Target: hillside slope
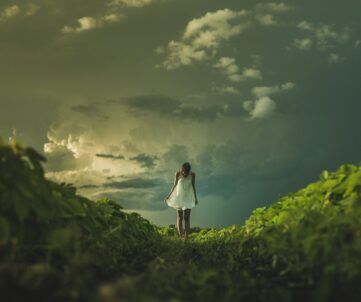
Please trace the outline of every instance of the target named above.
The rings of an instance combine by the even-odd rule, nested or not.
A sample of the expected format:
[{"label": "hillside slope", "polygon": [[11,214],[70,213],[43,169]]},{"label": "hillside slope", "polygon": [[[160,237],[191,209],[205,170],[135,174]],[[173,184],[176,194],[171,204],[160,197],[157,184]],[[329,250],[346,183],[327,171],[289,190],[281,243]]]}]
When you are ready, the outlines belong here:
[{"label": "hillside slope", "polygon": [[120,205],[108,199],[93,201],[76,194],[76,188],[69,184],[53,182],[45,178],[42,163],[45,159],[31,147],[24,147],[16,142],[5,144],[0,142],[0,295],[7,301],[37,300],[36,301],[234,301],[242,300],[265,301],[333,301],[341,299],[349,301],[358,301],[361,294],[359,285],[361,277],[361,166],[343,165],[335,172],[322,171],[320,180],[296,192],[286,195],[269,207],[256,209],[243,226],[232,225],[225,228],[193,228],[188,242],[179,241],[175,228],[156,226],[136,213],[125,213]]}]

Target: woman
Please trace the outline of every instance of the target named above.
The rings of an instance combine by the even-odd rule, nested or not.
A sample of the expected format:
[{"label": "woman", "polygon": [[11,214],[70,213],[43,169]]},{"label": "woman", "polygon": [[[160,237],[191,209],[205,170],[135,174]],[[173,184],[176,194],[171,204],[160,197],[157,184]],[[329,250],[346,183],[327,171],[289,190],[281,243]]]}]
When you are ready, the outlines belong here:
[{"label": "woman", "polygon": [[[191,208],[195,207],[198,203],[195,187],[195,173],[191,170],[191,166],[188,161],[181,166],[181,170],[175,173],[175,178],[173,186],[165,201],[170,207],[177,209],[177,226],[178,232],[181,238],[188,239],[188,237],[190,226],[190,216]],[[185,230],[185,234],[183,234],[182,222],[183,220],[183,212],[184,210]],[[185,238],[182,236],[185,235]]]}]

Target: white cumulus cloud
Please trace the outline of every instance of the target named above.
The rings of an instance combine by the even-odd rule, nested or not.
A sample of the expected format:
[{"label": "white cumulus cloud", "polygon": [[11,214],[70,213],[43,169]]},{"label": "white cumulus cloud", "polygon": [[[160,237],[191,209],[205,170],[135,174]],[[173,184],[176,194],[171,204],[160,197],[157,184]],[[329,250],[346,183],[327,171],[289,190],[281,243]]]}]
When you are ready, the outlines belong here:
[{"label": "white cumulus cloud", "polygon": [[[285,12],[293,8],[283,3],[279,3],[271,2],[267,4],[259,4],[250,10],[240,10],[236,11],[227,8],[207,13],[201,17],[195,18],[189,21],[180,39],[169,41],[165,48],[156,48],[155,52],[166,57],[162,63],[157,65],[157,67],[163,67],[168,70],[175,69],[181,66],[190,65],[195,62],[208,60],[212,60],[219,50],[221,46],[235,36],[254,26],[272,26],[278,24],[273,14]],[[235,75],[231,77],[236,81],[244,80],[244,77]]]},{"label": "white cumulus cloud", "polygon": [[230,81],[235,82],[239,82],[244,81],[248,79],[254,79],[258,80],[262,79],[262,74],[260,70],[253,68],[244,68],[242,72],[241,73],[238,66],[236,63],[234,58],[228,57],[221,57],[218,62],[213,65],[213,67],[220,70],[227,76]]},{"label": "white cumulus cloud", "polygon": [[265,96],[258,99],[254,102],[254,106],[252,110],[250,112],[251,119],[264,118],[268,116],[275,111],[276,107],[276,103],[269,97]]},{"label": "white cumulus cloud", "polygon": [[266,86],[254,87],[252,90],[252,94],[253,94],[257,97],[261,97],[289,90],[295,87],[295,83],[291,82],[287,82],[285,83],[280,85],[270,86]]},{"label": "white cumulus cloud", "polygon": [[269,97],[270,95],[275,94],[293,89],[295,87],[295,83],[291,82],[286,82],[286,83],[279,85],[254,87],[251,91],[256,98],[254,101],[250,100],[244,101],[242,104],[244,110],[249,113],[249,120],[259,119],[267,117],[271,115],[276,109],[277,105],[275,101]]},{"label": "white cumulus cloud", "polygon": [[[339,30],[335,29],[333,25],[323,24],[316,24],[306,21],[302,21],[297,24],[299,29],[309,34],[309,36],[302,39],[312,40],[314,45],[321,50],[326,50],[334,47],[338,44],[343,44],[347,42],[350,38],[351,32],[350,28],[346,27]],[[309,41],[305,44],[311,44]]]},{"label": "white cumulus cloud", "polygon": [[312,45],[313,44],[311,39],[309,38],[305,38],[303,39],[294,39],[293,44],[295,47],[301,50],[307,50],[311,49]]},{"label": "white cumulus cloud", "polygon": [[163,67],[169,70],[174,69],[183,65],[189,65],[195,61],[202,61],[206,59],[211,58],[216,54],[221,44],[234,36],[239,34],[245,29],[250,26],[250,22],[245,20],[241,23],[242,18],[248,15],[248,12],[244,10],[234,11],[226,8],[226,9],[206,13],[205,15],[199,18],[195,18],[188,23],[180,40],[178,41],[172,40],[168,43],[167,48],[168,55],[163,63]]},{"label": "white cumulus cloud", "polygon": [[5,7],[2,11],[0,9],[0,21],[4,21],[10,19],[11,19],[17,16],[29,16],[27,17],[34,15],[40,8],[40,6],[36,4],[32,3],[26,3],[28,4],[13,5]]},{"label": "white cumulus cloud", "polygon": [[7,6],[1,13],[0,11],[0,20],[4,20],[9,19],[19,14],[20,12],[20,7],[17,5]]},{"label": "white cumulus cloud", "polygon": [[269,14],[265,14],[261,15],[257,15],[256,18],[261,24],[268,26],[277,25],[277,23],[274,18],[273,15]]},{"label": "white cumulus cloud", "polygon": [[79,18],[78,21],[78,26],[76,27],[72,27],[67,25],[62,28],[62,32],[65,33],[78,33],[90,30],[97,28],[100,28],[107,24],[114,23],[118,22],[124,18],[125,17],[121,14],[107,14],[109,15],[104,15],[98,18],[91,17],[87,16]]}]

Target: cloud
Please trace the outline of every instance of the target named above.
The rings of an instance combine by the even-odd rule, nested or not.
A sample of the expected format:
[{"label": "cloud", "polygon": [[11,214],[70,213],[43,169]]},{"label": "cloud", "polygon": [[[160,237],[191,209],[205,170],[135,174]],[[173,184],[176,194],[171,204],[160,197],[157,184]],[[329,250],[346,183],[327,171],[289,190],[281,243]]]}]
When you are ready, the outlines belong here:
[{"label": "cloud", "polygon": [[174,168],[178,170],[183,163],[189,161],[190,154],[189,153],[189,147],[182,145],[178,143],[174,143],[176,144],[173,144],[164,152],[162,157],[164,161],[165,162],[169,163],[170,166],[174,169]]},{"label": "cloud", "polygon": [[347,27],[339,30],[336,30],[333,25],[323,24],[316,24],[306,21],[302,21],[298,23],[297,27],[304,32],[308,32],[310,36],[302,39],[298,39],[294,40],[294,45],[298,48],[303,45],[308,45],[300,49],[310,49],[313,44],[318,50],[325,51],[334,48],[338,45],[345,44],[350,39],[351,35],[351,29]]},{"label": "cloud", "polygon": [[108,4],[111,6],[120,6],[137,7],[142,7],[150,4],[155,0],[151,1],[153,0],[113,0]]},{"label": "cloud", "polygon": [[110,14],[104,15],[98,18],[87,16],[82,17],[77,20],[79,24],[77,27],[72,27],[67,25],[62,28],[62,33],[80,33],[86,31],[93,30],[91,29],[101,28],[106,25],[119,22],[120,21],[125,17],[121,14],[117,14],[113,13],[114,14]]},{"label": "cloud", "polygon": [[[212,60],[224,43],[248,29],[257,25],[266,26],[273,26],[278,24],[271,13],[280,13],[288,11],[291,7],[283,3],[271,3],[265,4],[257,4],[253,10],[241,10],[235,11],[227,8],[207,13],[199,18],[195,18],[189,21],[180,39],[178,40],[171,40],[166,47],[158,47],[154,49],[155,53],[167,56],[160,65],[156,65],[156,67],[163,67],[167,70],[175,69],[181,66],[188,66],[196,62],[206,61]],[[235,81],[239,81],[238,76]]]},{"label": "cloud", "polygon": [[295,83],[291,82],[288,82],[280,85],[270,86],[266,86],[254,87],[252,90],[252,94],[259,98],[265,96],[282,92],[283,91],[287,91],[292,89],[295,87]]},{"label": "cloud", "polygon": [[97,186],[102,184],[104,179],[104,174],[100,171],[96,171],[92,169],[88,166],[74,169],[73,170],[51,171],[47,171],[45,175],[47,178],[58,183],[63,182],[72,184],[78,188],[84,185],[93,184],[93,188],[97,188]]},{"label": "cloud", "polygon": [[143,7],[150,4],[154,2],[159,2],[159,0],[111,0],[106,3],[107,7],[102,15],[94,16],[83,16],[77,20],[78,24],[77,26],[71,26],[67,25],[63,26],[61,32],[66,34],[69,33],[80,33],[99,28],[102,28],[108,25],[119,22],[125,19],[125,16],[122,10],[125,7],[131,7],[138,8]]},{"label": "cloud", "polygon": [[270,98],[269,95],[275,94],[293,89],[296,85],[292,82],[287,82],[280,85],[270,86],[266,86],[254,87],[251,91],[256,98],[254,101],[250,100],[245,100],[242,104],[244,110],[249,113],[249,118],[246,118],[246,120],[262,119],[271,115],[275,111],[277,106],[275,101]]},{"label": "cloud", "polygon": [[253,107],[254,107],[253,105],[253,101],[249,100],[247,100],[243,102],[242,105],[245,111],[249,112],[252,111]]},{"label": "cloud", "polygon": [[[249,124],[258,123],[245,123],[241,117],[252,114],[253,119],[264,119],[271,114],[271,104],[264,101],[255,102],[250,111],[245,111],[239,99],[199,104],[192,101],[186,102],[164,95],[145,95],[143,96],[125,97],[94,103],[84,104],[76,110],[64,110],[48,131],[48,140],[44,146],[47,156],[55,156],[56,152],[62,152],[68,156],[60,165],[47,172],[46,176],[53,180],[73,183],[79,190],[81,194],[92,199],[104,196],[114,199],[126,208],[157,210],[164,210],[166,206],[163,200],[171,188],[174,178],[174,172],[179,169],[182,163],[188,161],[199,177],[198,193],[200,198],[211,192],[216,191],[217,182],[224,174],[233,177],[242,169],[251,170],[258,164],[247,157],[253,152],[254,136]],[[85,112],[98,110],[110,117],[101,123]],[[233,192],[233,184],[222,184]],[[125,157],[120,160],[111,160],[117,157]],[[179,109],[185,111],[173,114]],[[223,200],[223,192],[219,198]],[[209,141],[210,134],[213,139]],[[79,109],[83,114],[79,114]]]},{"label": "cloud", "polygon": [[[45,142],[47,161],[48,177],[75,183],[88,197],[110,194],[128,207],[158,209],[154,215],[164,212],[173,220],[175,212],[164,211],[164,204],[160,198],[166,196],[172,185],[175,170],[185,161],[190,161],[198,177],[198,192],[203,208],[196,209],[193,214],[202,212],[205,217],[209,215],[208,205],[214,205],[214,220],[207,218],[206,223],[228,223],[232,220],[242,223],[242,215],[247,216],[250,209],[273,199],[273,192],[278,193],[307,182],[305,171],[310,175],[321,166],[332,166],[338,161],[357,153],[355,148],[341,149],[339,139],[350,138],[346,135],[347,123],[357,125],[354,83],[341,74],[325,73],[317,85],[318,91],[306,88],[307,83],[315,84],[307,72],[320,66],[310,66],[297,75],[305,89],[288,102],[287,95],[271,94],[258,97],[248,92],[255,86],[272,86],[285,83],[285,78],[293,82],[292,70],[267,70],[270,82],[256,82],[250,87],[247,83],[231,82],[226,75],[221,76],[222,69],[213,70],[213,66],[221,57],[233,57],[239,70],[236,74],[241,75],[244,67],[260,70],[266,78],[264,67],[280,67],[273,57],[292,63],[297,70],[302,61],[292,62],[293,56],[288,57],[275,43],[267,43],[264,37],[274,37],[273,42],[283,41],[285,32],[259,22],[258,16],[270,15],[279,25],[283,20],[276,12],[269,10],[249,11],[249,15],[230,20],[230,28],[250,21],[250,27],[210,48],[203,46],[196,49],[211,55],[200,61],[192,60],[191,65],[198,63],[206,65],[190,73],[184,72],[165,74],[149,70],[155,59],[150,51],[158,45],[163,45],[157,50],[162,60],[170,54],[167,44],[172,39],[190,46],[200,33],[214,30],[206,26],[183,40],[183,34],[189,21],[204,16],[209,3],[178,3],[188,15],[174,15],[175,6],[135,8],[119,6],[119,13],[132,14],[128,26],[121,26],[121,39],[115,26],[103,36],[86,34],[93,30],[58,36],[63,24],[75,28],[80,26],[76,19],[86,16],[99,20],[99,16],[111,14],[103,8],[108,1],[78,1],[69,7],[68,2],[42,1],[40,3],[52,3],[50,8],[32,15],[40,18],[23,21],[26,17],[21,2],[7,2],[19,4],[20,12],[9,20],[14,26],[3,38],[5,47],[1,53],[13,67],[2,88],[4,106],[2,124],[21,122],[30,134],[27,141],[43,144],[47,122],[43,120],[51,114],[53,123]],[[51,111],[39,107],[32,113],[23,109],[25,116],[18,112],[19,104],[35,92],[34,101],[30,102],[32,108],[42,94],[53,107]],[[123,182],[129,178],[152,179],[160,177],[159,186],[144,188],[126,188]],[[141,154],[157,155],[152,170],[131,159]],[[138,93],[143,94],[133,98],[122,97],[120,102],[92,104],[93,100],[113,98]],[[358,70],[351,60],[343,74],[357,80]],[[313,33],[299,28],[294,37],[314,40]],[[262,64],[256,66],[249,55],[256,53],[262,54]],[[80,43],[72,43],[66,37],[81,37],[83,33],[88,37]],[[332,121],[348,116],[345,127],[338,127]],[[348,55],[338,49],[331,49],[324,53],[326,59],[329,54]],[[323,134],[338,132],[337,144]],[[303,179],[290,186],[284,182],[301,175]],[[350,97],[344,98],[348,106],[338,106],[340,97],[346,93]],[[166,92],[172,96],[148,95],[150,91]],[[317,126],[304,123],[308,118],[320,122]],[[95,154],[125,156],[118,160]],[[166,32],[159,24],[170,18]],[[292,41],[295,28],[285,28]],[[203,92],[203,99],[186,96]],[[215,94],[208,89],[215,87],[224,95]],[[272,102],[258,99],[267,97],[277,105],[272,110]],[[144,28],[138,26],[142,20],[151,26]],[[95,118],[98,113],[109,117],[102,120]],[[245,123],[245,116],[253,117],[253,122]],[[114,182],[113,187],[104,188],[102,184]],[[349,25],[358,21],[350,14]],[[296,15],[283,19],[292,23]],[[221,82],[214,84],[214,78],[221,78]],[[29,34],[30,40],[24,36],[24,29]],[[337,20],[342,22],[342,16],[334,16]],[[254,55],[254,61],[259,61],[260,56]],[[236,11],[236,6],[224,6]],[[356,130],[351,137],[358,138]],[[189,10],[188,4],[196,9]],[[322,91],[321,86],[330,88]],[[311,44],[311,50],[318,44]],[[15,120],[11,120],[13,110]]]},{"label": "cloud", "polygon": [[[117,202],[127,209],[146,209],[157,214],[168,209],[164,201],[172,186],[174,179],[174,172],[179,169],[182,163],[189,161],[198,177],[196,181],[198,197],[206,208],[212,200],[218,200],[219,208],[228,201],[229,208],[225,213],[228,222],[230,213],[237,212],[234,219],[238,221],[244,218],[238,213],[247,216],[256,203],[263,201],[265,197],[269,198],[269,191],[265,190],[262,196],[253,184],[256,183],[264,189],[279,184],[279,171],[288,166],[297,156],[292,149],[282,150],[289,145],[288,125],[281,119],[275,119],[270,124],[266,118],[272,115],[272,101],[261,100],[251,107],[253,123],[246,123],[240,116],[247,115],[238,98],[233,101],[219,102],[216,107],[227,117],[220,122],[207,121],[197,124],[197,120],[187,119],[176,119],[169,113],[182,102],[174,98],[163,96],[164,103],[173,100],[175,105],[170,106],[162,115],[155,114],[162,104],[155,95],[132,98],[134,102],[133,110],[147,111],[147,115],[131,115],[126,109],[132,105],[131,98],[123,98],[118,101],[109,102],[105,101],[97,104],[110,118],[100,124],[90,116],[64,110],[58,121],[52,128],[51,142],[64,145],[65,149],[80,155],[79,160],[87,159],[85,166],[78,169],[69,167],[68,171],[53,171],[46,174],[50,179],[73,183],[82,195],[92,199],[107,197]],[[137,161],[130,159],[141,154],[156,155],[158,159],[152,169],[142,168]],[[93,154],[121,154],[126,158],[113,161],[106,157],[98,157]],[[250,186],[261,195],[254,197],[248,191]],[[263,134],[260,140],[259,132]],[[261,119],[265,122],[257,123]]]},{"label": "cloud", "polygon": [[158,182],[152,179],[138,178],[133,178],[127,180],[121,181],[117,181],[105,183],[102,186],[105,188],[128,189],[127,188],[139,189],[144,188],[149,188],[157,186]]},{"label": "cloud", "polygon": [[306,38],[302,39],[294,39],[293,44],[297,49],[303,50],[307,50],[311,49],[313,43],[311,39],[309,38]]},{"label": "cloud", "polygon": [[[240,33],[242,28],[239,24],[237,25],[232,25],[231,21],[236,19],[247,14],[246,10],[237,11],[233,11],[228,9],[225,9],[214,12],[208,12],[203,16],[199,18],[195,18],[188,23],[185,31],[183,35],[185,39],[193,37],[196,45],[208,47],[210,46],[214,46],[218,44],[219,39],[228,39],[233,36]],[[211,38],[210,41],[207,39],[203,40],[202,37],[207,37]],[[206,34],[209,33],[209,36],[203,34]]]},{"label": "cloud", "polygon": [[0,12],[0,21],[5,21],[21,15],[30,16],[34,15],[40,8],[40,6],[36,4],[32,3],[27,3],[29,4],[19,5],[13,5],[6,7],[1,11]]},{"label": "cloud", "polygon": [[153,115],[155,114],[165,118],[167,117],[174,118],[178,120],[191,120],[197,122],[206,122],[220,118],[220,114],[223,110],[220,104],[210,105],[205,104],[199,105],[185,102],[163,95],[145,95],[143,96],[138,96],[130,97],[117,101],[108,101],[108,103],[113,104],[125,105],[128,113],[138,117],[146,115]]},{"label": "cloud", "polygon": [[145,95],[141,96],[128,97],[118,102],[127,106],[131,111],[132,109],[146,111],[157,112],[161,115],[175,113],[180,109],[181,102],[180,101],[170,97],[162,95]]},{"label": "cloud", "polygon": [[143,153],[136,156],[129,158],[129,160],[134,160],[138,162],[142,167],[153,168],[155,165],[155,160],[158,160],[159,158],[158,156],[150,155],[148,155],[144,153]]},{"label": "cloud", "polygon": [[181,40],[177,41],[172,40],[168,43],[167,48],[168,56],[162,64],[164,68],[169,70],[174,69],[183,65],[189,65],[196,61],[201,61],[212,58],[217,53],[218,49],[222,43],[239,34],[248,27],[251,25],[248,21],[238,22],[238,24],[231,23],[237,20],[238,21],[249,14],[245,10],[235,11],[226,8],[222,10],[218,10],[214,12],[208,12],[203,16],[199,18],[195,18],[188,22],[183,34]]},{"label": "cloud", "polygon": [[[101,123],[93,118],[91,115],[81,115],[81,116],[64,111],[64,116],[58,121],[53,123],[47,133],[47,137],[48,141],[44,144],[44,151],[47,156],[54,156],[60,152],[67,153],[71,155],[79,164],[76,168],[83,169],[87,169],[107,176],[114,175],[122,175],[130,172],[139,173],[144,169],[132,161],[126,160],[125,157],[133,156],[135,152],[139,153],[136,147],[132,149],[127,143],[121,144],[118,139],[121,138],[126,141],[125,135],[130,131],[129,127],[131,118],[127,117],[125,112],[122,112],[123,108],[116,110],[113,108],[108,108],[108,114],[113,114],[112,118]],[[115,152],[121,154],[110,157]],[[83,181],[86,183],[94,183],[94,181]],[[120,159],[123,155],[125,160],[115,160]]]},{"label": "cloud", "polygon": [[85,115],[90,115],[93,117],[103,119],[108,119],[109,117],[109,116],[105,114],[96,106],[95,105],[81,104],[82,105],[78,105],[72,106],[70,108],[71,110]]},{"label": "cloud", "polygon": [[239,67],[236,65],[235,60],[234,58],[226,57],[221,57],[218,62],[212,66],[215,68],[222,70],[224,74],[226,74],[231,81],[232,81],[232,77],[235,78],[240,76],[238,72],[239,72]]},{"label": "cloud", "polygon": [[248,79],[254,79],[258,80],[262,79],[262,74],[260,70],[253,68],[244,68],[242,73],[239,73],[239,68],[235,62],[235,58],[225,57],[221,57],[218,62],[213,65],[213,67],[222,71],[228,78],[231,82],[239,82],[244,81]]},{"label": "cloud", "polygon": [[118,155],[108,154],[100,153],[96,153],[95,156],[98,157],[110,159],[115,160],[122,159],[126,158],[122,155]]},{"label": "cloud", "polygon": [[236,88],[232,86],[228,86],[214,87],[213,85],[212,90],[214,92],[223,94],[224,93],[238,95],[240,94],[240,91]]},{"label": "cloud", "polygon": [[86,184],[78,186],[79,189],[86,189],[95,188],[99,188],[99,187],[98,185],[90,184]]},{"label": "cloud", "polygon": [[345,59],[345,57],[335,53],[330,53],[328,58],[328,62],[332,64],[333,63],[340,63],[344,61]]},{"label": "cloud", "polygon": [[[56,153],[62,150],[66,150],[72,153],[75,158],[79,158],[84,155],[83,148],[87,143],[86,133],[89,132],[79,124],[77,129],[73,127],[73,123],[66,123],[66,122],[60,125],[55,125],[48,130],[47,135],[48,142],[44,144],[44,152],[47,154]],[[89,144],[88,147],[92,147]]]},{"label": "cloud", "polygon": [[277,25],[277,23],[274,18],[273,15],[269,14],[264,14],[262,15],[257,15],[256,18],[260,23],[264,25],[269,26]]},{"label": "cloud", "polygon": [[91,113],[98,112],[98,108],[94,106],[90,105],[74,105],[76,106],[71,106],[71,109],[77,112],[79,112],[87,114]]},{"label": "cloud", "polygon": [[71,170],[84,168],[84,161],[78,160],[75,158],[73,153],[67,148],[65,146],[48,143],[44,147],[45,151],[47,160],[46,165],[49,172],[53,171],[66,170]]},{"label": "cloud", "polygon": [[283,13],[294,9],[294,7],[289,6],[282,2],[278,3],[272,2],[268,2],[270,3],[260,3],[256,5],[254,9],[255,19],[257,21],[262,25],[267,26],[274,26],[279,25],[277,21],[274,19],[274,15],[270,13]]},{"label": "cloud", "polygon": [[[163,95],[144,95],[125,98],[118,100],[110,100],[103,102],[108,106],[112,106],[117,105],[124,109],[128,116],[132,116],[143,119],[148,118],[154,119],[155,116],[160,117],[164,120],[172,119],[170,120],[177,124],[201,123],[205,125],[213,121],[225,118],[239,117],[245,114],[237,100],[225,102],[210,103],[208,104],[203,102],[183,101]],[[211,88],[215,91],[224,92],[235,94],[238,94],[238,90],[229,86],[218,88]]]},{"label": "cloud", "polygon": [[166,193],[155,190],[145,189],[135,189],[137,190],[108,191],[98,192],[93,194],[92,197],[97,199],[106,197],[119,203],[124,209],[131,210],[148,210],[155,211],[164,210],[166,206],[164,202],[164,198],[166,197]]},{"label": "cloud", "polygon": [[225,86],[227,87],[223,87],[222,90],[224,92],[234,94],[240,94],[239,90],[232,86]]},{"label": "cloud", "polygon": [[260,118],[264,118],[270,115],[274,112],[276,108],[276,104],[271,98],[267,96],[263,96],[255,101],[254,104],[254,108],[250,111],[250,115],[252,119]]},{"label": "cloud", "polygon": [[286,12],[291,10],[294,9],[293,7],[286,4],[282,2],[277,3],[275,2],[271,2],[267,3],[258,3],[255,8],[256,11],[263,11],[282,12]]},{"label": "cloud", "polygon": [[20,12],[20,7],[17,5],[13,5],[5,8],[0,14],[0,20],[4,20],[9,19],[19,14]]},{"label": "cloud", "polygon": [[262,75],[261,71],[257,69],[253,68],[244,68],[242,74],[241,73],[241,78],[242,80],[246,79],[250,79],[261,80],[263,78]]},{"label": "cloud", "polygon": [[[169,146],[179,142],[179,137],[187,136],[190,130],[188,128],[199,122],[205,123],[212,120],[229,116],[240,113],[236,106],[236,102],[225,107],[223,102],[216,105],[210,105],[196,106],[192,104],[185,105],[179,100],[164,96],[162,97],[150,95],[144,96],[125,98],[118,101],[106,101],[96,104],[83,105],[69,111],[64,110],[64,115],[50,127],[47,133],[47,140],[43,148],[47,157],[59,158],[63,156],[62,165],[47,167],[49,172],[60,172],[63,167],[68,173],[58,174],[52,173],[48,175],[59,180],[60,174],[65,180],[69,178],[69,171],[79,168],[80,173],[82,168],[102,174],[104,178],[116,175],[123,175],[145,173],[149,168],[156,169],[167,169],[167,154],[161,156]],[[101,123],[94,119],[91,114],[84,113],[96,111],[98,107],[103,114],[107,114],[109,118]],[[82,185],[91,183],[100,185],[103,181],[95,182],[81,176],[78,183]],[[203,139],[197,139],[193,144],[195,148]],[[78,115],[78,108],[84,114]],[[167,108],[167,103],[173,104]],[[182,150],[181,146],[176,150]]]},{"label": "cloud", "polygon": [[35,14],[41,7],[38,5],[31,3],[30,3],[26,5],[26,9],[25,11],[26,15],[31,16]]}]

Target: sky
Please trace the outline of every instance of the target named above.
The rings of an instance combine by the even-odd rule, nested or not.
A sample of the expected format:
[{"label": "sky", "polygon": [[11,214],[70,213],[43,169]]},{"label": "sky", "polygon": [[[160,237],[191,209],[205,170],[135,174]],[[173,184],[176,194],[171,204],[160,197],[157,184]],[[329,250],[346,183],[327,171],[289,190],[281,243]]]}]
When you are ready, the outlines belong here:
[{"label": "sky", "polygon": [[167,206],[164,201],[171,189],[176,172],[187,160],[196,174],[196,190],[199,203],[191,212],[191,226],[220,227],[232,224],[242,225],[256,208],[270,205],[284,195],[297,190],[318,179],[324,169],[332,171],[344,163],[359,164],[361,159],[360,119],[361,109],[361,36],[360,1],[312,0],[298,1],[208,0],[50,0],[15,1],[1,0],[0,7],[0,135],[4,140],[14,136],[24,145],[33,147],[48,159],[44,165],[47,178],[59,182],[72,183],[80,194],[94,200],[106,197],[116,201],[128,212],[137,212],[157,225],[176,224],[176,210]]}]

